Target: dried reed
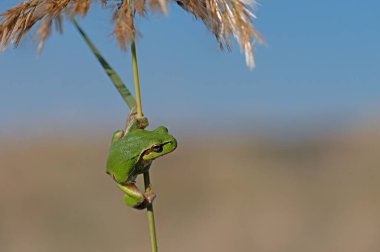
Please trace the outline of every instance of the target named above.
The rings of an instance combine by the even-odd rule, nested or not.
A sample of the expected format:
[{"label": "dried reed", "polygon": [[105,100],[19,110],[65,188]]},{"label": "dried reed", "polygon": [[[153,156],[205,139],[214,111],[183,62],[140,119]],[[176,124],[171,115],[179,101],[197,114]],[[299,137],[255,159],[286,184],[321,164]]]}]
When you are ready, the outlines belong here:
[{"label": "dried reed", "polygon": [[[252,21],[255,17],[252,11],[254,2],[249,3],[250,0],[174,0],[179,6],[202,21],[213,34],[216,38],[220,48],[231,49],[231,37],[235,37],[245,55],[247,64],[250,68],[254,68],[253,46],[254,42],[264,42],[261,36],[252,25]],[[39,22],[39,26],[35,34],[39,37],[38,50],[41,50],[45,41],[51,32],[53,24],[59,32],[62,32],[62,15],[65,14],[72,16],[78,15],[85,16],[94,0],[30,0],[25,1],[1,14],[0,15],[0,49],[5,49],[8,45],[12,43],[17,46],[26,34],[35,24]],[[158,10],[166,14],[167,8],[168,0],[131,0],[130,6],[127,1],[119,0],[114,1],[108,0],[101,0],[102,5],[106,6],[107,3],[113,7],[114,34],[119,45],[122,50],[126,50],[126,45],[130,43],[135,36],[136,32],[131,15],[132,12],[142,16],[146,14],[147,10],[154,11]]]}]

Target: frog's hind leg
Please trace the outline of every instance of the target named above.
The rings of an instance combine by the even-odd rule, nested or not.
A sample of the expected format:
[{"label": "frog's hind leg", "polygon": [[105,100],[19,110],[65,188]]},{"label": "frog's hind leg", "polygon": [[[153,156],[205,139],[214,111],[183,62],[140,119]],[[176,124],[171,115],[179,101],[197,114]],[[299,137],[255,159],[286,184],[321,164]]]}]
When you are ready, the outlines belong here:
[{"label": "frog's hind leg", "polygon": [[117,184],[117,186],[125,193],[124,197],[124,201],[127,206],[130,206],[137,209],[144,209],[146,208],[148,204],[152,203],[153,199],[155,198],[155,194],[149,195],[145,195],[142,193],[140,191],[134,183],[130,183],[128,184],[123,184],[125,185]]}]

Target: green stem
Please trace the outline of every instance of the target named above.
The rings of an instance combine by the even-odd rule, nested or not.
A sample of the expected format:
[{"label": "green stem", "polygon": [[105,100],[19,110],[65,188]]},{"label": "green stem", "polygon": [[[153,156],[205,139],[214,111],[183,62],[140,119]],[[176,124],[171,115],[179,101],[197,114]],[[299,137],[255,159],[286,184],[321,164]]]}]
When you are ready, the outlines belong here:
[{"label": "green stem", "polygon": [[[139,80],[138,70],[137,57],[135,40],[135,36],[133,34],[131,44],[132,64],[134,80],[135,91],[137,110],[137,117],[143,118],[141,99]],[[158,252],[158,248],[156,234],[154,214],[153,205],[149,204],[147,207],[147,213],[149,230],[151,245],[152,252]],[[145,192],[149,192],[152,191],[150,180],[149,171],[144,173]],[[132,26],[134,28],[133,20],[134,20],[133,10],[131,0],[126,0],[130,6],[131,10],[131,14]]]},{"label": "green stem", "polygon": [[139,117],[143,117],[141,99],[141,95],[140,91],[139,78],[137,60],[136,47],[134,39],[134,37],[131,43],[131,44],[132,64],[134,80],[135,94],[136,98],[137,112],[137,116]]},{"label": "green stem", "polygon": [[[134,80],[136,95],[136,101],[119,76],[102,56],[94,45],[89,38],[81,28],[78,23],[73,17],[71,19],[74,25],[92,52],[98,60],[116,88],[131,110],[137,105],[137,113],[138,117],[142,117],[143,115],[142,111],[138,69],[137,60],[136,46],[133,38],[131,45],[132,63]],[[157,244],[155,224],[153,205],[149,204],[147,208],[147,213],[148,221],[152,252],[158,252],[158,248]],[[145,172],[144,177],[145,191],[148,192],[152,190],[150,180],[149,172]]]},{"label": "green stem", "polygon": [[[143,117],[141,102],[140,90],[138,70],[136,48],[134,35],[132,38],[131,45],[132,63],[134,80],[136,101],[137,109],[137,116],[141,118]],[[149,230],[151,245],[152,252],[157,252],[158,248],[156,234],[154,214],[153,205],[149,204],[147,207],[147,213]],[[149,171],[148,171],[144,173],[145,192],[149,192],[152,191],[150,180]],[[133,14],[132,16],[132,27],[133,25]]]},{"label": "green stem", "polygon": [[[158,250],[157,240],[156,235],[155,221],[154,214],[153,205],[151,204],[150,203],[147,207],[147,213],[149,229],[149,232],[151,240],[151,244],[152,252],[157,252]],[[149,172],[145,172],[144,175],[144,183],[146,192],[152,191],[150,179]]]},{"label": "green stem", "polygon": [[71,17],[71,20],[78,31],[90,49],[100,63],[107,74],[123,99],[126,103],[130,109],[132,109],[136,106],[136,102],[134,98],[119,76],[108,63],[94,45],[75,19]]},{"label": "green stem", "polygon": [[[143,116],[142,110],[141,95],[139,81],[139,75],[138,70],[137,57],[135,39],[135,35],[133,32],[131,40],[131,45],[132,65],[133,73],[136,102],[137,110],[137,117],[138,117],[142,118]],[[129,4],[130,10],[131,21],[131,25],[134,31],[134,11],[132,5],[132,1],[130,0],[123,0],[125,1]]]}]

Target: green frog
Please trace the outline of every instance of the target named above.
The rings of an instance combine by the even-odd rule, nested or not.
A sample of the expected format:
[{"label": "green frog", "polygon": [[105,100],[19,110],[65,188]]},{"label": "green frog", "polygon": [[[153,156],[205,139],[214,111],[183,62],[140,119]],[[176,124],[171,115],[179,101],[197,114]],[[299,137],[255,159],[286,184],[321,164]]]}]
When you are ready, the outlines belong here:
[{"label": "green frog", "polygon": [[116,184],[124,193],[124,201],[126,205],[139,209],[144,209],[154,200],[155,195],[152,191],[142,193],[136,185],[136,177],[140,174],[147,172],[150,168],[153,160],[174,151],[177,146],[177,142],[175,138],[168,133],[168,129],[163,126],[158,126],[155,130],[151,131],[139,128],[137,119],[133,117],[129,122],[126,131],[118,130],[113,134],[111,146],[109,152],[107,163],[107,168],[106,172],[115,180]]}]

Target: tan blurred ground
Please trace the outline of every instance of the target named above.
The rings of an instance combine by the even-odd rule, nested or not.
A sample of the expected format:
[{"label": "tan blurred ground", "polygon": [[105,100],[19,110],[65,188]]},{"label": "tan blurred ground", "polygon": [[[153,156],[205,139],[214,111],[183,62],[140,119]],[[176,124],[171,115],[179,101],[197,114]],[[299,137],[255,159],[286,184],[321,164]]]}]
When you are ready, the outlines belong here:
[{"label": "tan blurred ground", "polygon": [[[279,144],[256,139],[236,140],[227,137],[222,139],[180,139],[178,150],[167,158],[156,161],[151,170],[155,190],[158,195],[155,204],[160,251],[209,251],[302,252],[324,251],[345,252],[379,252],[380,246],[380,131],[365,131],[295,144]],[[104,172],[106,155],[109,143],[109,136],[76,138],[67,136],[41,139],[20,139],[16,141],[2,140],[0,146],[0,252],[39,251],[110,251],[149,251],[146,217],[145,213],[126,208],[122,202],[122,194]]]}]

